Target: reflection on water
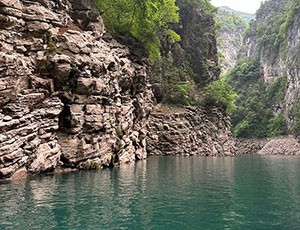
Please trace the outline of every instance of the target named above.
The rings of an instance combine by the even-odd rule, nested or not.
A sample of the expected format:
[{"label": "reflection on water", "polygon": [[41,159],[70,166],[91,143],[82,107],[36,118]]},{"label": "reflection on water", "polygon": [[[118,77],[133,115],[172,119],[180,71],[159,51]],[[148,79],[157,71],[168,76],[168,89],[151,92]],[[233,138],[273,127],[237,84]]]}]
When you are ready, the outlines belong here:
[{"label": "reflection on water", "polygon": [[64,174],[39,176],[19,181],[7,182],[0,184],[0,229],[299,229],[300,223],[300,157],[241,156],[232,158],[170,157],[153,157],[145,161],[141,161],[134,165],[127,165],[110,170],[83,172]]}]

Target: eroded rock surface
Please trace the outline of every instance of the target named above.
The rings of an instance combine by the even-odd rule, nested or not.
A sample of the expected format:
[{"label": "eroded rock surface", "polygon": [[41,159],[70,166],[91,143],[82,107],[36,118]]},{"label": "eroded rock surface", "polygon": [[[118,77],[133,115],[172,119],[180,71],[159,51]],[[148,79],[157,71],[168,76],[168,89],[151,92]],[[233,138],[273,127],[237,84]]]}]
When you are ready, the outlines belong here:
[{"label": "eroded rock surface", "polygon": [[148,144],[147,148],[150,155],[189,155],[212,156],[235,156],[235,143],[231,135],[230,129],[231,125],[230,119],[227,117],[216,108],[208,109],[194,107],[178,108],[170,108],[163,106],[157,106],[153,112],[149,124],[149,131]]},{"label": "eroded rock surface", "polygon": [[280,137],[274,138],[267,143],[266,144],[258,153],[258,154],[263,155],[283,155],[296,156],[300,156],[300,143],[292,136],[286,136],[284,137]]},{"label": "eroded rock surface", "polygon": [[77,168],[96,168],[110,165],[116,162],[130,162],[147,157],[145,140],[147,132],[145,128],[151,108],[151,100],[152,94],[147,83],[147,69],[145,63],[130,53],[128,49],[114,40],[106,32],[101,18],[94,8],[91,0],[40,0],[36,1],[26,0],[0,0],[0,178],[18,177],[30,173],[38,173],[53,170],[58,167]]},{"label": "eroded rock surface", "polygon": [[237,155],[246,154],[256,154],[271,140],[268,138],[238,138],[235,140],[237,149],[236,153]]},{"label": "eroded rock surface", "polygon": [[[144,52],[133,52],[113,39],[106,31],[101,18],[95,9],[91,0],[0,0],[0,178],[19,178],[29,174],[46,172],[55,170],[68,171],[76,169],[92,169],[144,159],[148,154],[165,155],[194,155],[217,156],[234,155],[235,147],[230,131],[230,120],[218,110],[189,107],[178,109],[157,108],[151,116],[148,127],[149,115],[152,109],[152,93],[148,84],[147,60],[139,56]],[[210,73],[218,72],[215,67],[217,62],[213,61]],[[210,48],[209,53],[215,61],[215,48]]]}]

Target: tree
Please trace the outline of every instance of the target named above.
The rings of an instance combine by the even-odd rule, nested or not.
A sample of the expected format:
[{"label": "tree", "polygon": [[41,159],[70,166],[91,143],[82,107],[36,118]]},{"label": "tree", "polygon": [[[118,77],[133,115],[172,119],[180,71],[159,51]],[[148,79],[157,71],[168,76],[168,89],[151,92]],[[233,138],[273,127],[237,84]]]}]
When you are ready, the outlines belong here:
[{"label": "tree", "polygon": [[212,82],[204,88],[204,96],[203,101],[204,105],[208,106],[210,105],[217,106],[223,108],[226,112],[228,114],[232,114],[232,113],[236,108],[236,107],[235,103],[238,96],[234,91],[232,87],[222,79],[220,80],[214,81]]}]

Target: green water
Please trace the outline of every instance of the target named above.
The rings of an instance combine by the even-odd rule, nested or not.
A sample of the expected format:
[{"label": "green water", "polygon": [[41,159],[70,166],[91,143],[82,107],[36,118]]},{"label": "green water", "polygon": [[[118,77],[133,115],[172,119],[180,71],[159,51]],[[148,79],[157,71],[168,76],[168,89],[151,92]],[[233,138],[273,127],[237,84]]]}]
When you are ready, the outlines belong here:
[{"label": "green water", "polygon": [[300,229],[300,157],[250,156],[241,156],[233,158],[172,157],[153,157],[144,162],[115,169],[89,172],[85,171],[67,174],[39,176],[20,181],[7,182],[0,184],[0,229],[202,229],[243,229],[247,230],[268,229],[276,229],[285,230]]}]

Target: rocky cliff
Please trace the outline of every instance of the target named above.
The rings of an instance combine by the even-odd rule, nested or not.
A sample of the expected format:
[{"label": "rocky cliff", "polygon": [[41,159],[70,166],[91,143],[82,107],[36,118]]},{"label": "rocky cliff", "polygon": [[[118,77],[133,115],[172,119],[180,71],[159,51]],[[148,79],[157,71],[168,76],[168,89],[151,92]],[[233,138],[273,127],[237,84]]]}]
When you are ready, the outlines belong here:
[{"label": "rocky cliff", "polygon": [[229,69],[233,68],[237,61],[239,52],[242,47],[245,32],[248,27],[247,23],[233,11],[226,7],[220,7],[218,9],[217,22],[219,26],[218,30],[217,45],[218,43],[219,60],[222,74],[225,74]]},{"label": "rocky cliff", "polygon": [[220,71],[218,61],[216,35],[216,27],[214,19],[217,10],[206,0],[197,1],[191,0],[178,0],[180,19],[179,23],[171,26],[181,37],[181,42],[174,44],[169,44],[166,40],[162,43],[163,59],[161,63],[153,69],[154,81],[157,81],[153,86],[156,100],[163,103],[156,106],[150,118],[149,126],[149,135],[147,141],[147,148],[150,155],[186,155],[217,156],[234,155],[235,148],[230,129],[231,125],[230,120],[226,115],[216,108],[207,108],[189,105],[200,105],[203,95],[203,87],[215,80],[219,78]]},{"label": "rocky cliff", "polygon": [[215,9],[206,1],[201,1],[201,2],[190,0],[189,1],[183,0],[178,0],[177,3],[179,7],[180,21],[179,26],[174,30],[180,35],[182,40],[180,44],[185,54],[186,59],[194,74],[193,79],[197,85],[201,87],[218,78],[220,71],[218,63],[215,29],[215,22],[213,17]]},{"label": "rocky cliff", "polygon": [[[181,108],[179,114],[176,109],[166,113],[157,108],[150,118],[153,96],[149,83],[148,61],[140,51],[136,52],[113,39],[106,31],[101,17],[94,7],[92,0],[0,0],[0,179],[22,177],[26,175],[57,170],[84,169],[93,169],[111,166],[146,158],[147,154],[222,155],[234,155],[234,143],[231,137],[229,119],[217,109],[208,109],[193,107]],[[188,56],[183,55],[189,61],[200,86],[218,77],[219,70],[217,62],[216,42],[212,17],[199,8],[194,9],[191,19],[184,5],[181,29],[183,39],[181,44]],[[140,45],[134,43],[130,46],[140,49]],[[196,46],[203,37],[205,42]],[[196,30],[199,25],[203,27],[200,31]],[[207,13],[214,9],[209,7]]]},{"label": "rocky cliff", "polygon": [[188,105],[197,104],[203,92],[203,87],[215,80],[219,79],[220,70],[218,61],[218,57],[216,41],[216,27],[214,18],[216,13],[216,8],[211,5],[208,0],[179,0],[175,3],[179,6],[179,14],[180,18],[179,23],[172,24],[171,27],[181,37],[181,41],[177,43],[170,42],[169,38],[165,36],[161,38],[162,61],[154,65],[152,69],[155,96],[158,102],[170,103],[180,105]]},{"label": "rocky cliff", "polygon": [[106,33],[100,16],[94,9],[91,0],[0,0],[0,178],[17,178],[29,173],[37,173],[49,171],[59,168],[96,168],[104,166],[109,166],[115,163],[131,162],[146,157],[146,129],[147,119],[151,109],[151,100],[152,94],[147,84],[147,68],[142,59],[130,53],[128,49],[117,42]]},{"label": "rocky cliff", "polygon": [[297,123],[299,119],[298,117],[299,113],[298,108],[300,94],[300,90],[299,86],[300,82],[300,57],[299,53],[300,49],[300,23],[300,4],[299,0],[272,0],[268,1],[265,1],[257,12],[256,16],[256,20],[250,23],[250,30],[248,31],[244,41],[244,47],[242,51],[241,57],[249,57],[259,60],[262,77],[267,86],[275,82],[280,78],[287,78],[287,83],[283,90],[284,98],[281,102],[273,105],[273,111],[283,113],[288,127],[290,130],[299,128]]},{"label": "rocky cliff", "polygon": [[151,116],[149,124],[149,136],[147,140],[147,149],[151,155],[183,155],[188,156],[192,155],[205,156],[234,156],[236,151],[235,144],[230,131],[231,125],[230,119],[222,113],[219,109],[215,108],[189,107],[170,107],[160,105],[155,108]]}]

